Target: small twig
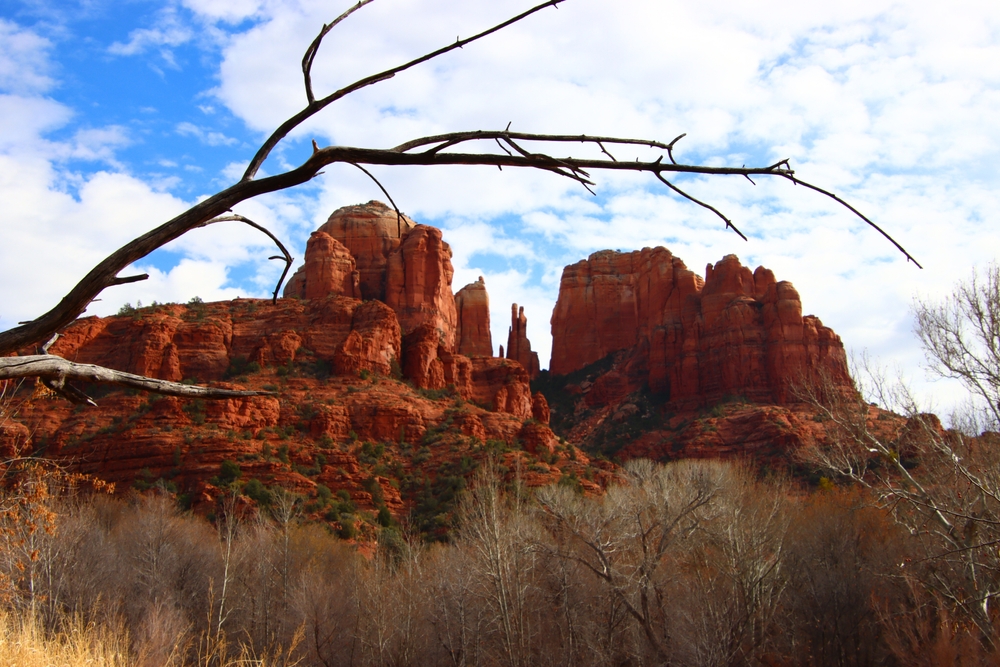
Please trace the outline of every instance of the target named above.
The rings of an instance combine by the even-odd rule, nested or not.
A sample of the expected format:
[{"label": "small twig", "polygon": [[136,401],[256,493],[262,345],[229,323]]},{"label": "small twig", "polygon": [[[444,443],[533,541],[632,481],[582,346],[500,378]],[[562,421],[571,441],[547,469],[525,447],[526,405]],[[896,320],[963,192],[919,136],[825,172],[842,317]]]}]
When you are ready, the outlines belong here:
[{"label": "small twig", "polygon": [[358,3],[347,10],[343,13],[330,24],[324,24],[320,32],[307,49],[302,60],[302,68],[304,79],[304,84],[308,105],[315,104],[315,100],[312,87],[311,72],[314,60],[317,54],[323,39],[333,28],[353,13],[375,0],[360,0]]},{"label": "small twig", "polygon": [[[923,269],[922,265],[913,258],[901,245],[879,226],[851,205],[833,193],[794,177],[793,173],[789,168],[787,171],[783,170],[776,171],[777,174],[783,176],[797,185],[801,185],[827,196],[839,203],[860,218],[877,231],[893,244],[896,248],[906,256],[907,260],[913,262],[917,267]],[[788,165],[787,160],[778,163],[778,165],[783,164]]]},{"label": "small twig", "polygon": [[360,165],[352,162],[351,164],[359,169],[367,175],[370,179],[376,183],[389,200],[397,214],[397,234],[398,238],[402,239],[401,228],[401,222],[402,216],[400,211],[387,190],[372,173]]},{"label": "small twig", "polygon": [[41,348],[42,354],[49,354],[49,350],[52,345],[57,341],[60,336],[60,333],[54,333],[50,338]]},{"label": "small twig", "polygon": [[677,163],[673,156],[672,151],[676,143],[681,139],[686,136],[686,133],[683,133],[676,137],[665,147],[668,153],[668,155],[672,163],[676,165]]},{"label": "small twig", "polygon": [[612,161],[617,162],[617,159],[613,155],[608,152],[602,142],[598,140],[596,142],[599,147],[603,153],[609,157]]},{"label": "small twig", "polygon": [[61,376],[56,378],[41,377],[40,380],[45,387],[74,404],[85,404],[93,407],[97,407],[96,401],[80,390],[66,383],[65,378]]},{"label": "small twig", "polygon": [[230,214],[216,217],[205,222],[195,226],[194,228],[201,227],[220,222],[232,221],[241,222],[250,226],[260,231],[269,237],[277,246],[283,254],[280,256],[272,256],[267,259],[271,260],[276,259],[281,259],[285,261],[285,267],[276,285],[272,298],[272,303],[276,304],[277,297],[281,287],[294,260],[288,251],[278,238],[266,228],[239,214]]},{"label": "small twig", "polygon": [[744,241],[748,241],[747,237],[724,215],[714,207],[706,203],[699,200],[683,191],[666,179],[658,172],[654,173],[658,179],[680,195],[697,204],[713,212],[725,222],[727,227],[731,229],[739,235]]},{"label": "small twig", "polygon": [[109,286],[114,286],[138,282],[149,278],[148,274],[137,275],[124,277],[116,277],[111,280]]}]

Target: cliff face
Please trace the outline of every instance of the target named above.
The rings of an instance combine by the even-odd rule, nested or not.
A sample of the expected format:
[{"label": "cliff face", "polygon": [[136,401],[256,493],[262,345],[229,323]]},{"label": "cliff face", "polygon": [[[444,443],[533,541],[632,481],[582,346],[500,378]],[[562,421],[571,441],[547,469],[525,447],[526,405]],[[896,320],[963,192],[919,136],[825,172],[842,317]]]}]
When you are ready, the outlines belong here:
[{"label": "cliff face", "polygon": [[[320,486],[347,490],[362,508],[371,505],[371,476],[386,475],[391,462],[394,482],[379,478],[387,505],[394,513],[405,510],[407,490],[396,490],[413,475],[427,480],[426,470],[451,471],[463,458],[480,459],[487,441],[506,443],[508,459],[537,454],[552,462],[532,472],[531,484],[554,482],[564,474],[601,479],[602,472],[590,470],[585,455],[564,447],[565,465],[558,465],[557,438],[546,425],[549,415],[544,396],[531,394],[528,371],[515,361],[492,357],[487,294],[482,280],[461,290],[457,308],[452,286],[451,250],[438,229],[414,223],[377,202],[339,209],[308,241],[303,265],[291,277],[279,303],[245,298],[223,303],[174,304],[141,309],[128,316],[82,319],[69,326],[50,351],[70,359],[164,379],[267,389],[273,396],[210,402],[152,398],[96,388],[102,404],[96,413],[79,412],[58,399],[29,401],[23,420],[0,432],[10,453],[39,447],[78,470],[125,486],[159,482],[211,498],[212,480],[223,460],[238,461],[248,476],[309,494]],[[395,462],[370,454],[372,447],[392,450]]]},{"label": "cliff face", "polygon": [[10,423],[0,434],[9,455],[40,449],[73,469],[118,484],[121,490],[158,484],[186,493],[195,504],[211,502],[219,490],[213,483],[223,461],[236,461],[245,477],[310,495],[322,487],[347,490],[359,508],[374,508],[370,481],[378,477],[388,509],[402,517],[424,487],[409,479],[434,479],[434,470],[450,475],[463,459],[481,459],[486,441],[505,442],[510,467],[521,466],[513,459],[537,454],[549,462],[532,473],[531,484],[552,483],[565,474],[601,480],[607,473],[591,468],[585,455],[567,447],[556,453],[558,440],[547,426],[544,397],[532,397],[526,371],[516,362],[488,357],[468,358],[445,349],[438,330],[427,322],[404,337],[394,311],[382,302],[330,295],[314,299],[255,300],[158,306],[137,310],[132,316],[81,319],[69,327],[50,351],[71,360],[176,380],[269,390],[274,395],[219,401],[196,401],[143,395],[98,387],[85,388],[97,397],[100,408],[81,410],[56,397],[28,401],[21,412],[22,423]]},{"label": "cliff face", "polygon": [[[399,249],[402,242],[416,224],[406,216],[398,216],[394,210],[376,200],[363,205],[349,206],[338,209],[317,231],[327,234],[344,245],[356,261],[359,274],[359,285],[362,299],[385,301],[387,267],[390,255]],[[294,275],[285,292],[285,296],[298,295],[293,291]],[[300,268],[296,275],[304,269]]]},{"label": "cliff face", "polygon": [[457,317],[452,285],[454,271],[451,263],[452,251],[442,238],[440,229],[418,224],[408,232],[398,250],[389,255],[386,274],[386,289],[383,301],[396,312],[404,334],[409,333],[422,325],[432,325],[440,334],[442,344],[449,350],[455,350]]},{"label": "cliff face", "polygon": [[438,229],[416,223],[379,202],[372,201],[365,205],[340,208],[312,235],[307,246],[304,264],[293,275],[283,293],[285,297],[316,299],[332,294],[383,302],[394,310],[404,336],[424,324],[430,324],[441,332],[441,340],[449,350],[455,348],[457,317],[452,285],[451,250]]},{"label": "cliff face", "polygon": [[361,300],[360,274],[357,270],[354,257],[343,244],[325,232],[316,231],[311,236],[307,244],[304,266],[292,278],[285,290],[285,296],[293,295],[306,299],[322,298],[328,295],[346,296]]},{"label": "cliff face", "polygon": [[823,374],[841,387],[850,387],[844,348],[838,336],[813,316],[803,316],[800,298],[790,282],[777,282],[770,271],[761,267],[752,273],[732,254],[707,269],[704,281],[663,247],[626,253],[602,251],[564,269],[558,299],[551,321],[553,339],[552,374],[563,375],[580,369],[615,352],[624,353],[614,369],[596,380],[591,405],[607,403],[646,386],[678,408],[699,408],[737,395],[758,403],[784,404],[792,400],[789,389],[796,382]]}]

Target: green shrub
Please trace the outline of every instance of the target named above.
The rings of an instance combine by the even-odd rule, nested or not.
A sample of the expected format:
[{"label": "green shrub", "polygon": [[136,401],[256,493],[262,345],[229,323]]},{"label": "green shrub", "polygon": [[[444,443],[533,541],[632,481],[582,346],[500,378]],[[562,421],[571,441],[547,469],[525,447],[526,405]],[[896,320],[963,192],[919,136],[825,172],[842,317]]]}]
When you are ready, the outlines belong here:
[{"label": "green shrub", "polygon": [[339,537],[342,539],[353,539],[357,533],[354,523],[353,515],[343,515],[340,519],[341,526],[337,532]]},{"label": "green shrub", "polygon": [[385,444],[381,443],[375,444],[367,441],[362,443],[358,457],[360,462],[370,465],[376,464],[385,452]]},{"label": "green shrub", "polygon": [[242,470],[237,462],[230,460],[224,460],[220,466],[220,473],[215,479],[211,480],[214,485],[219,486],[227,486],[234,483],[240,479],[242,475]]},{"label": "green shrub", "polygon": [[206,417],[206,402],[202,399],[195,399],[188,403],[182,408],[192,422],[198,425],[204,424]]},{"label": "green shrub", "polygon": [[137,314],[137,308],[132,306],[129,302],[127,302],[120,307],[116,314],[116,315],[121,317],[126,316],[133,316]]},{"label": "green shrub", "polygon": [[260,372],[262,366],[257,362],[250,362],[245,355],[237,355],[230,360],[230,363],[224,375],[225,379],[229,379],[236,378]]},{"label": "green shrub", "polygon": [[270,505],[273,500],[273,494],[264,484],[254,477],[246,483],[243,488],[243,494],[255,501],[259,506],[266,507]]}]

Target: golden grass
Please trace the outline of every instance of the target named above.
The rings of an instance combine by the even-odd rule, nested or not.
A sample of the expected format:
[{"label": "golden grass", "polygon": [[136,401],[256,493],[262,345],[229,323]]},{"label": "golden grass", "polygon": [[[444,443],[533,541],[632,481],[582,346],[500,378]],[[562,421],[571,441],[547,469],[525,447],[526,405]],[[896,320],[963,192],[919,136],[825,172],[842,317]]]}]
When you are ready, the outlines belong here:
[{"label": "golden grass", "polygon": [[28,615],[19,616],[3,611],[0,615],[0,665],[12,667],[123,667],[135,664],[129,657],[127,635],[89,624],[85,624],[80,618],[66,619],[61,630],[53,633],[45,631],[37,620]]},{"label": "golden grass", "polygon": [[[46,631],[38,620],[29,615],[18,615],[8,612],[0,612],[0,667],[142,667],[150,662],[130,654],[128,634],[124,630],[117,631],[106,626],[83,622],[79,617],[61,619],[59,631]],[[165,667],[184,664],[224,667],[267,667],[273,665],[289,667],[300,663],[291,656],[301,639],[301,629],[294,638],[292,647],[284,653],[279,649],[274,656],[255,657],[247,645],[237,644],[235,656],[228,653],[231,648],[223,638],[208,639],[204,637],[193,663],[188,663],[172,652]]]}]

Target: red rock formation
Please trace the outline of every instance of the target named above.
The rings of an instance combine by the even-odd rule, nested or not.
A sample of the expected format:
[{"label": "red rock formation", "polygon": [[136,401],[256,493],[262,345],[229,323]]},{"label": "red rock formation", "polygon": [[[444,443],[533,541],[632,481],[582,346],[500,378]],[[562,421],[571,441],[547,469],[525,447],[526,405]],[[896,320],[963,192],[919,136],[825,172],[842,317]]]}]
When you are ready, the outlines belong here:
[{"label": "red rock formation", "polygon": [[538,356],[536,352],[531,351],[531,346],[526,334],[527,320],[522,306],[520,310],[515,302],[511,309],[511,324],[508,335],[506,358],[518,361],[526,370],[531,380],[535,379],[540,371]]},{"label": "red rock formation", "polygon": [[446,386],[444,364],[438,353],[439,349],[443,349],[440,332],[431,324],[423,324],[403,337],[403,376],[412,381],[415,387],[426,389],[439,389]]},{"label": "red rock formation", "polygon": [[[371,201],[366,204],[339,208],[317,231],[327,234],[345,246],[355,260],[359,278],[360,297],[368,300],[375,299],[385,301],[385,281],[388,258],[400,245],[415,223],[405,215],[398,217],[396,212],[381,202]],[[298,283],[296,276],[305,270],[303,266],[296,272],[284,294],[290,296],[295,293],[288,290]]]},{"label": "red rock formation", "polygon": [[555,450],[559,443],[558,439],[548,426],[542,424],[530,422],[526,422],[522,427],[519,433],[519,439],[526,451],[536,454],[552,454]]},{"label": "red rock formation", "polygon": [[618,351],[629,351],[614,370],[596,381],[586,401],[591,405],[608,404],[648,384],[652,391],[667,395],[677,407],[695,407],[717,402],[728,396],[742,396],[761,403],[785,403],[792,399],[788,390],[794,383],[822,372],[844,387],[850,386],[843,346],[838,336],[813,316],[802,317],[800,298],[789,282],[776,282],[772,273],[760,267],[752,274],[733,254],[707,269],[704,282],[663,247],[627,253],[601,251],[564,270],[559,297],[552,317],[553,347],[551,371],[563,375]]},{"label": "red rock formation", "polygon": [[325,232],[317,231],[311,235],[307,245],[303,267],[295,273],[284,290],[284,295],[307,299],[323,298],[329,295],[351,297],[357,299],[361,299],[360,275],[356,268],[356,263],[348,248]]},{"label": "red rock formation", "polygon": [[440,330],[444,347],[453,351],[456,344],[457,315],[452,286],[451,248],[442,239],[441,231],[432,227],[415,224],[407,217],[397,219],[395,211],[374,200],[363,206],[352,206],[339,209],[312,236],[307,246],[305,263],[293,274],[283,294],[287,297],[317,299],[332,295],[382,301],[394,310],[403,332],[408,334],[427,322]]},{"label": "red rock formation", "polygon": [[424,225],[417,225],[408,232],[398,250],[390,254],[387,261],[384,302],[395,311],[404,335],[425,324],[429,324],[439,330],[443,346],[450,350],[455,349],[457,319],[455,301],[452,289],[453,268],[451,262],[451,249],[442,239],[442,234],[439,229]]},{"label": "red rock formation", "polygon": [[304,358],[321,362],[355,373],[362,369],[385,375],[391,374],[392,364],[401,356],[401,336],[394,313],[381,302],[363,302],[341,296],[317,301],[280,300],[275,306],[267,301],[244,299],[224,304],[202,304],[188,308],[181,306],[165,306],[141,317],[87,318],[76,323],[51,347],[51,352],[82,363],[93,363],[130,372],[158,377],[167,366],[176,380],[192,378],[204,382],[222,380],[235,359],[266,365],[285,365]]},{"label": "red rock formation", "polygon": [[484,280],[481,275],[477,282],[468,284],[455,294],[455,300],[457,315],[458,334],[457,353],[467,356],[493,356],[493,348],[490,328],[489,299],[485,286]]},{"label": "red rock formation", "polygon": [[[141,310],[131,317],[87,318],[70,325],[51,351],[71,359],[155,375],[168,365],[175,375],[221,386],[263,388],[276,395],[217,401],[199,401],[132,395],[119,391],[98,398],[100,408],[81,411],[60,398],[30,400],[21,413],[25,423],[10,421],[0,428],[0,443],[12,456],[21,449],[35,450],[43,443],[48,454],[73,469],[118,484],[121,491],[159,482],[189,493],[207,511],[219,491],[210,482],[224,461],[238,462],[245,480],[253,479],[314,495],[318,484],[348,491],[361,508],[371,509],[373,500],[363,485],[389,463],[395,476],[417,468],[416,450],[428,463],[423,475],[433,477],[445,462],[482,455],[480,443],[494,438],[544,455],[548,472],[532,471],[531,484],[555,483],[567,470],[582,478],[587,459],[577,452],[570,460],[554,450],[556,438],[544,424],[525,423],[532,416],[544,423],[545,398],[531,395],[525,370],[511,360],[455,355],[441,344],[439,330],[427,322],[403,338],[394,311],[381,302],[330,296],[321,299],[268,301],[245,299],[222,303],[160,306]],[[423,387],[438,389],[454,384],[455,392],[427,393],[392,378],[399,358]],[[389,509],[400,516],[415,499],[384,490]],[[524,450],[505,453],[513,470],[513,458],[526,456]],[[384,457],[370,453],[376,444],[387,451]]]},{"label": "red rock formation", "polygon": [[521,419],[533,418],[532,405],[532,396],[527,372],[521,365],[505,359],[481,357],[471,358],[473,372],[472,395],[470,399],[497,412],[510,414]]},{"label": "red rock formation", "polygon": [[550,409],[547,401],[544,395],[540,392],[536,392],[532,397],[532,415],[534,419],[544,424],[549,424],[550,420]]}]

